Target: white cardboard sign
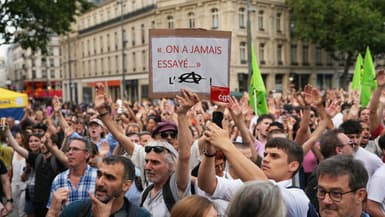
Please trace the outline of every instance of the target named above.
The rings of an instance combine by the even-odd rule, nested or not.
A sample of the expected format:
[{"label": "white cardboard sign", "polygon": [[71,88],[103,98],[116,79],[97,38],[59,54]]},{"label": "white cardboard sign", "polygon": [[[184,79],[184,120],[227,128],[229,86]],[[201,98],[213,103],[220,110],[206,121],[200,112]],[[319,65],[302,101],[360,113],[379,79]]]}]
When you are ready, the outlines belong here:
[{"label": "white cardboard sign", "polygon": [[149,94],[151,98],[169,97],[173,97],[179,92],[181,88],[186,88],[205,97],[209,96],[211,86],[229,87],[229,73],[231,42],[231,32],[215,31],[210,31],[199,29],[176,29],[172,30],[150,30],[150,62],[149,60],[150,77]]}]

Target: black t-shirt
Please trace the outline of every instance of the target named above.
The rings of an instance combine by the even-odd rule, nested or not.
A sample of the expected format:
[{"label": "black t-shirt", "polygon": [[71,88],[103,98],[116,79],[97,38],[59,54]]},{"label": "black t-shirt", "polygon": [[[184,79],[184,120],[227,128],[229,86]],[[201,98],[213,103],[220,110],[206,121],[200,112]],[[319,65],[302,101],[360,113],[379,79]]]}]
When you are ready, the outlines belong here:
[{"label": "black t-shirt", "polygon": [[[57,174],[66,169],[64,165],[59,161],[57,160],[55,156],[51,155],[48,159],[42,159],[38,166],[38,168],[36,168],[35,164],[36,158],[40,155],[44,155],[40,153],[35,153],[29,152],[28,159],[27,157],[27,162],[31,164],[35,171],[35,197],[33,198],[33,202],[43,203],[47,203],[50,194],[51,186],[53,180],[56,176]],[[58,168],[58,171],[55,171],[52,167],[51,158],[55,158],[54,159]]]}]

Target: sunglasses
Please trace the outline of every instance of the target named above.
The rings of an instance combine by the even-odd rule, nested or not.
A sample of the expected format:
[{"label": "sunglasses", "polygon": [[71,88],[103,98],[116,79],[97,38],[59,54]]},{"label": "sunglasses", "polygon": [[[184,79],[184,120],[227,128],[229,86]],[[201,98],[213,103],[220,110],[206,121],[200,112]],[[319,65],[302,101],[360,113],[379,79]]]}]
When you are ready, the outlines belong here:
[{"label": "sunglasses", "polygon": [[166,150],[168,151],[169,150],[161,146],[145,146],[145,152],[148,153],[152,151],[154,151],[156,153],[161,153]]},{"label": "sunglasses", "polygon": [[160,133],[161,137],[161,138],[166,139],[170,136],[171,138],[175,139],[177,137],[177,133],[175,132],[162,132]]}]

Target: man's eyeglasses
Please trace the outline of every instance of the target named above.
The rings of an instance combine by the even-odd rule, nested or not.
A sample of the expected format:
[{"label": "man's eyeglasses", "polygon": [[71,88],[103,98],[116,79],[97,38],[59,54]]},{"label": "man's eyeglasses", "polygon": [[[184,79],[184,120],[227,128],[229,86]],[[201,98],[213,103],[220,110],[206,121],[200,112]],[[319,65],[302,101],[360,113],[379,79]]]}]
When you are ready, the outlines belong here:
[{"label": "man's eyeglasses", "polygon": [[86,151],[86,149],[82,149],[77,147],[68,147],[68,150],[66,151],[71,152],[69,151],[75,152]]},{"label": "man's eyeglasses", "polygon": [[152,150],[156,153],[160,153],[166,150],[168,151],[167,149],[161,146],[145,146],[145,152],[148,153],[152,151]]},{"label": "man's eyeglasses", "polygon": [[317,188],[317,198],[321,200],[324,200],[327,194],[329,195],[329,198],[335,202],[340,202],[342,200],[343,196],[343,195],[357,191],[359,189],[353,190],[351,190],[346,192],[342,192],[333,190],[331,191],[327,191],[323,189],[319,188]]},{"label": "man's eyeglasses", "polygon": [[166,139],[170,136],[171,138],[175,139],[177,137],[177,133],[172,131],[170,133],[170,131],[168,132],[162,132],[160,133],[161,137],[161,138]]}]

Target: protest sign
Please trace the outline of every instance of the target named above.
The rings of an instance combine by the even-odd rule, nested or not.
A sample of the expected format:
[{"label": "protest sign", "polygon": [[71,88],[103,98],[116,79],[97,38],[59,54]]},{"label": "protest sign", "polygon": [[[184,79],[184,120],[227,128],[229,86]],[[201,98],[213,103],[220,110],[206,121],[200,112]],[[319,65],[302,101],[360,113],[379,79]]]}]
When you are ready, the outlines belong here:
[{"label": "protest sign", "polygon": [[208,98],[210,93],[210,86],[229,87],[229,78],[231,39],[231,32],[219,31],[211,31],[199,29],[175,29],[171,30],[159,29],[151,29],[149,35],[150,38],[149,43],[149,94],[150,98],[173,97],[183,88],[188,89],[204,97]]}]

